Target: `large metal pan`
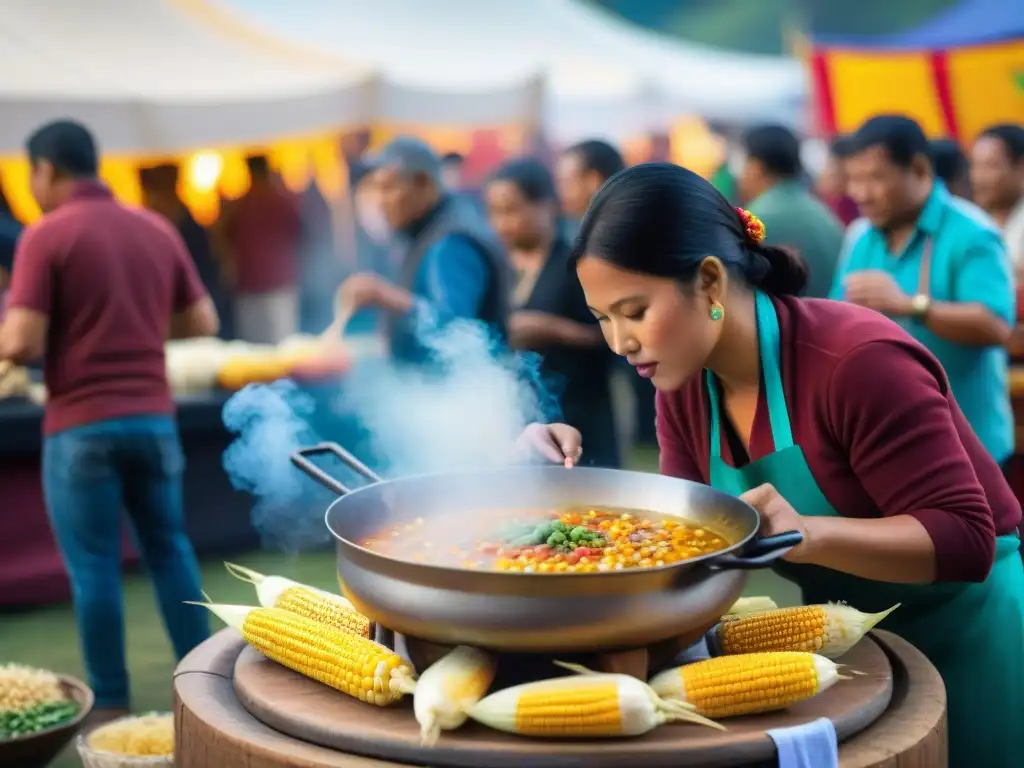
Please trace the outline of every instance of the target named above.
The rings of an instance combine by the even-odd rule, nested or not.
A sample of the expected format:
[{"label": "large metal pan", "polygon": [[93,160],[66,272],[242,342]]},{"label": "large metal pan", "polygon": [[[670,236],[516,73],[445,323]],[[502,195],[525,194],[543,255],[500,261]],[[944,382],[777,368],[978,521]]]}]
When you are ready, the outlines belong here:
[{"label": "large metal pan", "polygon": [[[742,593],[748,570],[768,566],[803,539],[799,531],[758,539],[759,515],[753,508],[736,498],[697,483],[646,473],[581,467],[525,466],[486,471],[419,476],[385,481],[336,444],[326,443],[299,450],[290,458],[295,465],[341,497],[327,508],[326,524],[336,540],[338,572],[346,596],[367,616],[396,632],[444,644],[463,644],[503,651],[554,652],[584,652],[644,646],[710,627]],[[423,518],[428,521],[455,512],[568,507],[572,505],[626,507],[681,517],[705,525],[735,543],[720,552],[661,567],[585,574],[510,573],[435,566],[397,559],[371,551],[358,544],[385,528]],[[372,483],[353,491],[310,461],[310,456],[332,454]]]}]

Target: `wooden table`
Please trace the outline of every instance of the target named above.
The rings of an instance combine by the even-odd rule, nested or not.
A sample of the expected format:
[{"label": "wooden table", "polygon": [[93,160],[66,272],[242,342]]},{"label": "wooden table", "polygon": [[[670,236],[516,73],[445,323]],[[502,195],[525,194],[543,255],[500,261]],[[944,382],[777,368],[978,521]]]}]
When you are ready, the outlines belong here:
[{"label": "wooden table", "polygon": [[[346,754],[293,739],[260,723],[240,704],[232,680],[235,664],[245,645],[237,633],[224,629],[185,658],[174,673],[177,766],[181,768],[221,768],[227,765],[244,765],[248,768],[281,768],[288,766],[307,768],[394,768],[395,763]],[[894,672],[892,700],[887,710],[875,723],[840,746],[840,768],[946,768],[945,690],[940,676],[923,655],[909,644],[890,633],[879,631],[871,634],[887,653]],[[764,764],[747,768],[770,768]]]}]

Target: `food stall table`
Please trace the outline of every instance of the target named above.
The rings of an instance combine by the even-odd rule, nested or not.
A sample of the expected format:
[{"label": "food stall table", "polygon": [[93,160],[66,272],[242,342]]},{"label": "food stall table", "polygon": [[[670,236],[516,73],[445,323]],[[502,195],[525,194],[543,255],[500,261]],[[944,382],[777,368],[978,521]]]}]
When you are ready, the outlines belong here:
[{"label": "food stall table", "polygon": [[[252,716],[239,695],[249,695],[236,679],[236,670],[253,681],[254,653],[234,631],[223,630],[183,659],[174,676],[177,765],[181,768],[219,768],[224,765],[246,765],[250,768],[308,767],[367,768],[415,764],[405,760],[399,763],[371,755],[379,751],[370,732],[358,755],[334,750],[283,734]],[[841,768],[946,768],[945,688],[937,672],[922,654],[900,638],[881,630],[869,636],[888,662],[892,674],[890,703],[870,725],[842,742],[839,752]],[[742,749],[730,751],[727,744],[715,751],[715,765],[748,768],[768,768],[777,762],[762,756],[751,761]],[[526,751],[513,757],[506,753],[492,761],[475,763],[481,768],[491,765],[519,765],[531,763],[528,751],[538,760],[537,740],[522,739]],[[686,735],[696,733],[690,726],[679,726],[680,737],[671,756],[673,766],[700,765],[686,761]],[[615,765],[605,757],[610,741],[595,742],[587,764]],[[436,768],[446,767],[439,752],[424,751],[424,760]],[[283,669],[282,680],[293,679],[293,685],[318,686]],[[284,696],[268,686],[263,690],[267,697]],[[582,764],[580,753],[565,764]],[[629,742],[639,746],[648,736]],[[662,753],[661,764],[668,758]],[[495,739],[509,739],[496,734]]]},{"label": "food stall table", "polygon": [[[43,499],[40,470],[42,408],[26,400],[0,401],[0,483],[5,497],[0,516],[0,606],[39,605],[67,600],[69,594],[66,576],[50,530]],[[233,438],[224,428],[220,414],[228,393],[212,392],[208,394],[177,398],[177,420],[187,467],[184,477],[186,524],[192,542],[200,553],[230,553],[252,550],[260,544],[250,520],[252,497],[234,489],[222,468],[222,455]],[[126,562],[136,560],[126,540],[125,547]]]}]

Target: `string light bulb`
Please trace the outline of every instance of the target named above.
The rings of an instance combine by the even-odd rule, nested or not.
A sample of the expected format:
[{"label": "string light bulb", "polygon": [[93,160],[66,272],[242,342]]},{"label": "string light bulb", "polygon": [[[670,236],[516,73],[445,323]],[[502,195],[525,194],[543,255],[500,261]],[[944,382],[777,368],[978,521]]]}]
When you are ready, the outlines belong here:
[{"label": "string light bulb", "polygon": [[223,159],[219,153],[212,151],[201,151],[191,156],[187,162],[186,178],[188,185],[198,192],[205,193],[214,190],[217,186],[224,166]]}]

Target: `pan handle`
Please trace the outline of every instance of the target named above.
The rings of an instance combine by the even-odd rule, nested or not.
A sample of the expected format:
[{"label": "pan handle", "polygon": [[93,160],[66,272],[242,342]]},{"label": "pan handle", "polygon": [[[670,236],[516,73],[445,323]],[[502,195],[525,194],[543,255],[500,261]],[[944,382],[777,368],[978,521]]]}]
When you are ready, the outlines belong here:
[{"label": "pan handle", "polygon": [[710,569],[717,570],[745,570],[756,569],[768,566],[781,558],[789,551],[803,541],[803,534],[798,531],[787,531],[775,535],[758,539],[751,541],[741,554],[724,554],[714,559],[707,564]]},{"label": "pan handle", "polygon": [[352,490],[312,462],[311,457],[329,453],[333,455],[349,467],[372,483],[383,482],[383,479],[350,453],[336,443],[330,442],[325,442],[312,446],[298,449],[289,457],[292,463],[310,477],[339,496],[347,495]]}]

